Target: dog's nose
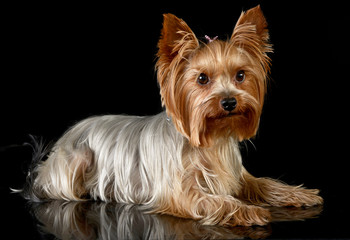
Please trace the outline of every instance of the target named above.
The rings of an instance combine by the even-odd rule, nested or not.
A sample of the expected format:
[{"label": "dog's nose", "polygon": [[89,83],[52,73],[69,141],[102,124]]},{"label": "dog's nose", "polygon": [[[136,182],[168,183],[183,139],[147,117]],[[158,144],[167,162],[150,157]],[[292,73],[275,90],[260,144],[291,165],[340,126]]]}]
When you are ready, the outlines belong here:
[{"label": "dog's nose", "polygon": [[229,112],[234,110],[236,108],[237,104],[237,100],[234,98],[226,98],[222,99],[220,103],[221,103],[221,105],[224,110]]}]

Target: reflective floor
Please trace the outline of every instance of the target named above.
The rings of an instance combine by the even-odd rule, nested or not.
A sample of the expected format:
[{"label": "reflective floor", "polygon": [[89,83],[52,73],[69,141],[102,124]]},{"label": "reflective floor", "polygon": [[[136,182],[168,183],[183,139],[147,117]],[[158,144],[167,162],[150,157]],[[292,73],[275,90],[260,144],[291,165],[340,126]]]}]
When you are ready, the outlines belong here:
[{"label": "reflective floor", "polygon": [[[258,226],[250,227],[234,227],[204,226],[193,220],[182,219],[166,215],[150,214],[144,213],[138,206],[121,204],[96,202],[75,202],[53,201],[51,202],[36,204],[31,204],[30,209],[34,217],[38,222],[38,230],[45,235],[51,235],[61,239],[210,239],[265,238],[269,237],[273,232],[273,224],[263,227]],[[323,207],[304,208],[270,208],[273,218],[273,222],[298,221],[315,218],[321,213]]]},{"label": "reflective floor", "polygon": [[29,203],[17,194],[9,194],[2,207],[2,217],[7,221],[2,221],[1,227],[3,236],[11,236],[11,239],[99,239],[107,240],[114,239],[244,239],[350,239],[347,217],[348,207],[336,204],[329,198],[324,206],[308,208],[270,208],[274,220],[266,226],[238,227],[205,226],[193,220],[177,218],[171,216],[145,213],[139,206],[113,203],[93,202],[74,202],[54,201],[43,203]]},{"label": "reflective floor", "polygon": [[[22,163],[31,153],[31,148],[15,147],[4,150],[0,151],[0,159],[3,159],[3,172],[0,176],[0,194],[2,223],[1,228],[3,236],[12,236],[10,239],[154,239],[282,239],[350,239],[349,222],[348,217],[350,213],[347,203],[347,193],[341,185],[337,185],[339,178],[333,178],[329,181],[320,181],[321,196],[326,200],[324,206],[305,208],[270,208],[274,220],[266,226],[236,227],[205,226],[196,221],[163,215],[145,213],[139,206],[88,201],[89,202],[72,202],[54,201],[43,203],[30,203],[17,194],[10,193],[10,187],[16,188],[23,184],[26,170],[26,165]],[[19,174],[21,168],[24,174]]]}]

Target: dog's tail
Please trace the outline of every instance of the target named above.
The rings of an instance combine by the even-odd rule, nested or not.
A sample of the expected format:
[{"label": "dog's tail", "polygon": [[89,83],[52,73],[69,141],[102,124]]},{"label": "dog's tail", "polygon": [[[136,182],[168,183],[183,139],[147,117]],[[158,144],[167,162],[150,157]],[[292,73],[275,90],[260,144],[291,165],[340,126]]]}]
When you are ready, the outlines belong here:
[{"label": "dog's tail", "polygon": [[34,186],[35,180],[38,174],[37,169],[39,165],[45,158],[50,151],[51,149],[51,144],[46,145],[43,140],[43,139],[35,136],[29,135],[31,139],[31,143],[24,143],[24,146],[30,146],[33,150],[32,160],[28,168],[28,172],[26,177],[26,181],[22,189],[11,189],[13,193],[19,193],[26,199],[34,202],[38,202],[42,201],[42,197],[41,196],[35,188]]}]

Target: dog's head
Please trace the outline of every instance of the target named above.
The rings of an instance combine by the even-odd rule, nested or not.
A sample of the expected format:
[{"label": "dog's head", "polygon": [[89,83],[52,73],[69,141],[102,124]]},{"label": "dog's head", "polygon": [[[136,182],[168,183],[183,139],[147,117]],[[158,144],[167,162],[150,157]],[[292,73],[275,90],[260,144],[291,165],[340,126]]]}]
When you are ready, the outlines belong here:
[{"label": "dog's head", "polygon": [[184,21],[171,14],[165,14],[162,32],[158,45],[159,49],[156,67],[162,102],[178,131],[182,133],[189,141],[192,146],[210,147],[218,138],[232,136],[241,141],[255,135],[258,127],[266,90],[266,81],[269,70],[270,60],[266,53],[272,52],[272,46],[267,42],[269,38],[266,21],[259,6],[241,14],[231,36],[227,41],[209,39],[208,43],[200,42],[192,31]]}]

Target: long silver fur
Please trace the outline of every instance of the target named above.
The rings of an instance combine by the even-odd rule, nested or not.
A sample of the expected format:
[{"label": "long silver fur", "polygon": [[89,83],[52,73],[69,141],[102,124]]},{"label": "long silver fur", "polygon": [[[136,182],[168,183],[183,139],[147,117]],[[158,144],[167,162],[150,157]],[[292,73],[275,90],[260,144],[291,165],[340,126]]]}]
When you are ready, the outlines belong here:
[{"label": "long silver fur", "polygon": [[[84,195],[88,194],[90,198],[97,199],[108,202],[112,200],[123,203],[143,204],[147,206],[154,206],[165,197],[172,195],[171,191],[175,188],[174,184],[181,184],[181,175],[184,171],[183,160],[184,145],[187,141],[175,128],[164,111],[158,115],[147,117],[112,115],[93,117],[81,121],[65,133],[54,146],[51,153],[46,161],[40,163],[34,171],[39,173],[34,181],[32,188],[37,199],[48,197],[69,200],[81,200]],[[234,166],[229,167],[239,174],[241,169],[241,159],[236,143],[229,148],[237,156],[229,160]],[[80,174],[79,171],[84,171],[84,181],[80,182],[76,177]],[[209,187],[213,173],[208,172],[207,181]],[[79,191],[79,185],[86,190],[85,194]],[[84,169],[79,169],[84,166],[83,161],[87,161]]]}]

